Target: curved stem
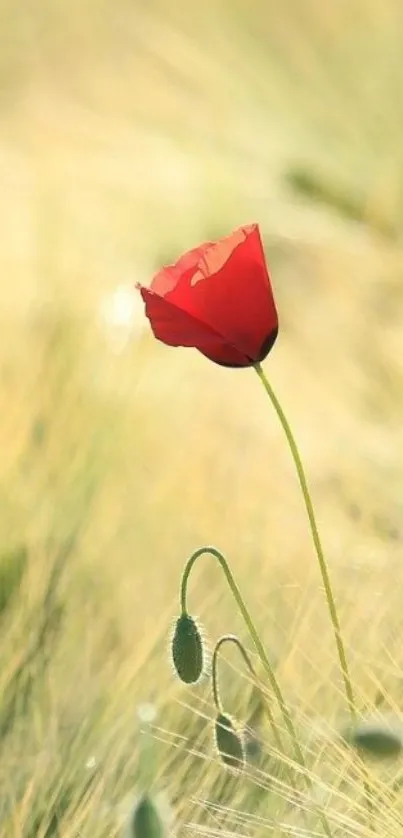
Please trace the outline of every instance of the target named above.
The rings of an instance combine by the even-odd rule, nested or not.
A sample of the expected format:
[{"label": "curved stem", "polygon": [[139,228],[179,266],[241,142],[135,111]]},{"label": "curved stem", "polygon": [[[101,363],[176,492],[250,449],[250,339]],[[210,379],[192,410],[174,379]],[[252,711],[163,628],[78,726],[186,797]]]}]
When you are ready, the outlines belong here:
[{"label": "curved stem", "polygon": [[[182,577],[180,590],[181,614],[187,614],[187,587],[190,573],[196,561],[201,555],[208,554],[214,557],[220,564],[232,593],[249,632],[259,658],[268,677],[270,685],[280,708],[286,728],[293,745],[296,760],[303,770],[303,776],[308,787],[312,789],[312,783],[291,717],[280,687],[260,637],[227,562],[223,555],[215,548],[211,546],[198,548],[187,561]],[[333,838],[325,812],[321,810],[318,813],[324,830],[328,838]]]},{"label": "curved stem", "polygon": [[204,554],[209,554],[217,560],[223,571],[226,579],[249,632],[258,655],[268,677],[271,686],[281,711],[288,732],[293,742],[296,756],[299,763],[303,764],[303,757],[291,717],[273,669],[254,623],[225,558],[215,547],[201,547],[193,553],[186,563],[182,578],[180,596],[182,613],[187,614],[186,602],[187,598],[187,588],[190,572],[197,559]]},{"label": "curved stem", "polygon": [[[322,546],[312,501],[298,447],[287,418],[275,393],[260,364],[256,363],[254,367],[273,406],[285,434],[296,469],[309,521],[313,541],[319,565],[329,612],[332,624],[347,701],[352,719],[355,721],[357,717],[357,711],[354,693],[341,631],[341,627],[335,602],[327,564]],[[369,782],[365,771],[363,785],[368,810],[370,828],[374,830],[372,801]]]},{"label": "curved stem", "polygon": [[272,667],[256,628],[227,562],[223,555],[215,547],[210,546],[200,548],[194,552],[186,563],[181,582],[180,598],[182,613],[187,614],[187,588],[189,576],[196,561],[202,554],[210,554],[217,560],[221,567],[242,616],[248,629],[258,655],[268,677],[272,689],[280,708],[288,732],[293,743],[297,760],[300,764],[304,763],[303,756],[289,711]]},{"label": "curved stem", "polygon": [[[222,646],[226,643],[232,643],[237,647],[249,671],[253,678],[255,683],[263,695],[263,692],[260,686],[258,677],[248,654],[239,638],[235,635],[228,634],[220,637],[215,646],[212,659],[212,681],[213,699],[218,712],[222,712],[222,703],[220,697],[220,691],[218,685],[218,655]],[[282,746],[281,739],[270,708],[265,701],[265,710],[268,716],[277,746],[281,752]]]},{"label": "curved stem", "polygon": [[320,538],[313,505],[298,447],[290,426],[283,410],[260,364],[256,364],[255,369],[279,419],[286,437],[296,469],[300,486],[304,500],[316,553],[320,569],[328,607],[334,631],[335,640],[348,704],[351,715],[354,720],[357,714],[354,693],[350,675],[336,606],[333,594],[329,573]]},{"label": "curved stem", "polygon": [[212,659],[212,681],[213,697],[216,708],[218,712],[222,712],[222,705],[220,697],[220,692],[218,686],[218,657],[221,647],[227,643],[235,645],[239,651],[245,663],[255,682],[257,682],[257,676],[251,661],[241,641],[236,635],[226,634],[219,638],[214,648]]}]

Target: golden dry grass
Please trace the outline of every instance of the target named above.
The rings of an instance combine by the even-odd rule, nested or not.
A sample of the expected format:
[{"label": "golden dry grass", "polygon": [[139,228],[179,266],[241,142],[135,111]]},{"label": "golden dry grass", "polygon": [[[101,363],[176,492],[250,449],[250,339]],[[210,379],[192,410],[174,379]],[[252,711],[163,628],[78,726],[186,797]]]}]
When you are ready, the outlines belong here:
[{"label": "golden dry grass", "polygon": [[[347,712],[332,634],[300,494],[282,432],[254,373],[220,370],[195,353],[157,346],[136,316],[133,338],[119,351],[100,314],[113,290],[150,277],[157,266],[200,240],[227,232],[239,222],[261,222],[281,317],[281,336],[265,367],[290,418],[304,458],[334,584],[359,707],[368,711],[382,690],[387,710],[401,711],[402,380],[402,115],[401,4],[396,0],[341,0],[331,6],[312,0],[187,4],[103,2],[24,4],[1,0],[0,274],[1,537],[3,558],[23,544],[29,558],[19,590],[2,613],[0,831],[6,838],[117,836],[138,782],[138,704],[151,700],[158,708],[157,788],[166,788],[181,823],[216,832],[287,835],[304,826],[299,811],[270,788],[271,762],[242,784],[226,777],[213,754],[207,722],[214,714],[207,684],[192,693],[175,682],[166,657],[167,634],[178,607],[179,578],[185,559],[197,545],[213,542],[226,553],[273,659],[308,755],[318,804],[327,808],[335,835],[366,835],[359,767],[338,746],[315,731],[338,729]],[[230,630],[249,642],[218,568],[206,556],[192,578],[191,601],[212,639]],[[403,813],[400,792],[392,790],[401,764],[369,769],[377,787],[376,822],[378,835],[400,835]],[[252,695],[235,657],[228,656],[236,670],[222,667],[228,709],[246,720]],[[301,196],[291,185],[302,182],[309,193],[318,182],[326,201]]]}]

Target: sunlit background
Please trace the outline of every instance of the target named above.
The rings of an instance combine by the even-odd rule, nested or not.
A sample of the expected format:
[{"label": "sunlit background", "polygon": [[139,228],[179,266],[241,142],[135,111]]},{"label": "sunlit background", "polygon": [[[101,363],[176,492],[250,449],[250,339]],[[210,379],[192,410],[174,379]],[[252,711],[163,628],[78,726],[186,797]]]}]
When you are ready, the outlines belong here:
[{"label": "sunlit background", "polygon": [[[401,704],[402,634],[403,390],[402,284],[403,264],[403,7],[400,0],[217,0],[213,2],[0,0],[0,632],[0,832],[6,838],[117,837],[138,785],[138,705],[149,701],[157,706],[155,785],[170,796],[180,828],[192,823],[194,834],[289,835],[301,825],[298,812],[272,798],[267,782],[229,785],[212,747],[209,722],[214,715],[208,683],[191,692],[174,680],[166,653],[184,560],[199,545],[213,543],[225,553],[252,611],[303,732],[339,726],[347,711],[330,624],[303,504],[284,435],[254,371],[223,370],[192,350],[168,349],[152,338],[135,285],[200,241],[228,234],[237,224],[260,222],[280,316],[280,338],[264,366],[300,442],[338,603],[359,708],[366,712],[383,694],[386,709],[398,712]],[[361,792],[353,777],[346,792],[345,757],[327,752],[322,740],[312,747],[311,762],[322,782],[316,793],[335,819],[335,835],[364,835]],[[212,640],[230,630],[251,644],[218,567],[206,556],[194,571],[189,598]],[[238,658],[229,654],[221,676],[229,710],[245,721],[250,713],[253,692]],[[403,807],[398,794],[379,807],[380,835],[401,835]],[[402,768],[395,763],[383,779],[381,801]]]}]

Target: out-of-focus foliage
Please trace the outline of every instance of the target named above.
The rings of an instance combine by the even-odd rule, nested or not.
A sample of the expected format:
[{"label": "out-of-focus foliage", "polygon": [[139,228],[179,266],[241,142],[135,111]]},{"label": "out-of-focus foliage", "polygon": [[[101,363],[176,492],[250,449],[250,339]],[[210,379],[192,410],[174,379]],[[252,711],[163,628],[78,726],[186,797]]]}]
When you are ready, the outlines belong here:
[{"label": "out-of-focus foliage", "polygon": [[[184,559],[197,545],[214,542],[227,556],[273,658],[312,770],[315,802],[325,806],[336,834],[360,835],[365,817],[360,767],[335,734],[344,720],[345,706],[332,635],[300,495],[281,431],[253,372],[220,370],[190,350],[168,350],[151,339],[133,285],[188,247],[255,219],[261,223],[280,314],[280,338],[266,366],[299,440],[317,509],[360,707],[366,714],[381,696],[385,711],[401,712],[402,460],[402,183],[403,83],[401,45],[403,9],[399,0],[343,0],[332,4],[311,0],[231,0],[199,3],[0,0],[0,599],[1,621],[0,714],[0,833],[8,838],[117,836],[132,807],[138,779],[136,705],[149,700],[158,706],[160,748],[156,780],[175,805],[177,821],[218,831],[262,834],[284,822],[294,831],[305,826],[284,779],[284,755],[277,753],[236,659],[220,675],[229,711],[243,724],[253,715],[259,734],[260,773],[245,783],[225,773],[212,744],[214,715],[208,683],[191,693],[173,678],[167,651]],[[189,599],[211,638],[232,630],[249,643],[217,567],[207,558],[195,573]],[[403,816],[399,761],[370,767],[377,833],[400,837]]]}]

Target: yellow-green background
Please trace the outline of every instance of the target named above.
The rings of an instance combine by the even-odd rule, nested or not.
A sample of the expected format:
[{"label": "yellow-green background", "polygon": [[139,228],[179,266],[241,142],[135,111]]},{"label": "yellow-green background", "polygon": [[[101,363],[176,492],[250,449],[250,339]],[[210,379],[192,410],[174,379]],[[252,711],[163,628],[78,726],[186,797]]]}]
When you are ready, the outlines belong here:
[{"label": "yellow-green background", "polygon": [[[102,317],[115,290],[148,281],[158,267],[204,239],[227,234],[236,224],[260,222],[280,315],[280,336],[264,366],[293,426],[307,470],[336,595],[359,706],[364,712],[383,690],[388,711],[401,707],[402,475],[403,71],[403,8],[399,0],[217,0],[213,2],[0,0],[0,564],[6,603],[1,614],[0,834],[16,838],[117,835],[138,786],[138,705],[152,701],[157,708],[156,788],[167,790],[180,821],[241,834],[271,833],[279,804],[254,780],[227,790],[207,726],[214,713],[207,684],[191,692],[174,680],[166,653],[184,560],[199,545],[211,542],[224,551],[256,619],[304,738],[307,730],[340,725],[346,711],[333,637],[302,501],[282,431],[254,371],[222,370],[190,350],[171,350],[154,342],[137,308],[131,339],[124,344]],[[312,764],[319,797],[336,819],[347,813],[336,834],[361,834],[362,794],[347,755],[325,751],[314,735]],[[212,639],[230,630],[250,643],[218,568],[206,556],[192,575],[190,602]],[[236,669],[222,668],[226,707],[243,721],[248,716],[250,690],[235,654],[227,657]],[[401,766],[396,762],[382,778],[379,835],[400,834],[401,799],[388,791]],[[13,568],[25,566],[22,579],[11,597]],[[284,808],[280,818],[300,826],[299,815]],[[205,800],[228,807],[208,815]]]}]

